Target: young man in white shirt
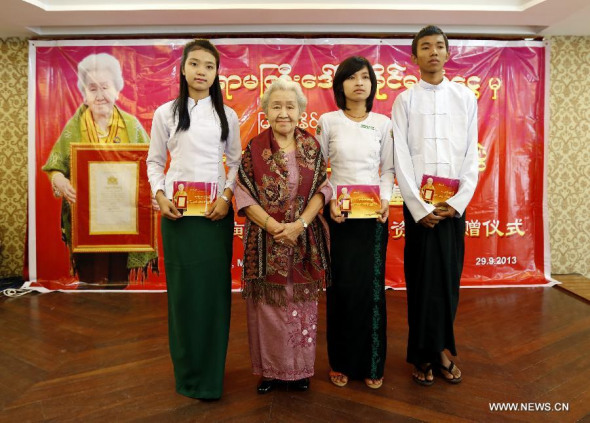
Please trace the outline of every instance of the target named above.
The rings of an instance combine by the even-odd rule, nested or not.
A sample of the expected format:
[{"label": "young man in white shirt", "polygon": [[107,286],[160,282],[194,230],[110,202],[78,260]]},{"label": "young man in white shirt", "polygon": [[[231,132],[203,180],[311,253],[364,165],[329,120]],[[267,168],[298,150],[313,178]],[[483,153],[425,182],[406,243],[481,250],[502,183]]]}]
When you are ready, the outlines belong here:
[{"label": "young man in white shirt", "polygon": [[[439,370],[444,380],[456,384],[462,380],[460,370],[445,354],[445,349],[456,357],[453,325],[458,303],[459,287],[464,255],[465,210],[474,193],[478,176],[477,131],[477,102],[474,93],[463,85],[449,81],[444,75],[444,66],[449,58],[448,39],[439,27],[429,26],[422,29],[415,37],[412,44],[412,61],[420,67],[421,81],[396,98],[392,112],[395,166],[397,179],[404,202],[405,235],[404,266],[407,290],[409,331],[407,361],[415,366],[412,378],[420,385],[429,386],[434,383],[433,370]],[[420,189],[424,175],[459,180],[459,188],[455,195],[443,202],[430,204],[421,198]]]}]

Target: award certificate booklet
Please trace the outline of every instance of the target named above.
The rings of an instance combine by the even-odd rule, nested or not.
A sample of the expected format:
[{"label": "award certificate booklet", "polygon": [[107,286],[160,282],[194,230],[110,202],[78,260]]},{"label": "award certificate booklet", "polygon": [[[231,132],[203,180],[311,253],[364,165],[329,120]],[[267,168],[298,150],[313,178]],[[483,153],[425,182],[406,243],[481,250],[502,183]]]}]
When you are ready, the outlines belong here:
[{"label": "award certificate booklet", "polygon": [[135,162],[90,162],[88,167],[89,192],[89,208],[90,212],[89,225],[89,235],[104,234],[138,234],[138,199],[139,189],[138,185],[139,175],[139,164]]},{"label": "award certificate booklet", "polygon": [[217,196],[217,182],[175,181],[173,184],[173,202],[176,208],[185,216],[203,216],[209,211]]},{"label": "award certificate booklet", "polygon": [[459,188],[459,180],[457,179],[446,178],[425,174],[424,173],[422,180],[420,191],[420,195],[424,201],[430,204],[436,204],[440,202],[444,202],[455,195]]},{"label": "award certificate booklet", "polygon": [[375,218],[380,216],[378,212],[381,208],[380,191],[379,185],[337,185],[337,203],[343,215],[350,219],[371,218]]}]

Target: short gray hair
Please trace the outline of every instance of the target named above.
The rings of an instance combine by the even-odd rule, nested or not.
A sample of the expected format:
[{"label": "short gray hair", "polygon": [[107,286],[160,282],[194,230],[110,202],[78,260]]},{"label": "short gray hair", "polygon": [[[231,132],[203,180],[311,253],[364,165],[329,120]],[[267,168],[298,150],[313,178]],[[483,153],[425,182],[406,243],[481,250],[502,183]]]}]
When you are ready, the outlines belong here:
[{"label": "short gray hair", "polygon": [[287,76],[282,76],[277,79],[267,88],[262,97],[261,102],[261,107],[264,113],[268,115],[268,109],[270,98],[273,92],[281,90],[284,91],[293,91],[296,95],[296,97],[300,116],[305,111],[307,104],[307,100],[299,84],[293,81]]},{"label": "short gray hair", "polygon": [[112,55],[105,53],[87,55],[78,65],[78,88],[85,98],[85,93],[84,89],[88,82],[87,79],[89,73],[99,71],[106,70],[112,74],[113,82],[115,89],[119,92],[123,89],[124,83],[121,66],[118,60]]}]

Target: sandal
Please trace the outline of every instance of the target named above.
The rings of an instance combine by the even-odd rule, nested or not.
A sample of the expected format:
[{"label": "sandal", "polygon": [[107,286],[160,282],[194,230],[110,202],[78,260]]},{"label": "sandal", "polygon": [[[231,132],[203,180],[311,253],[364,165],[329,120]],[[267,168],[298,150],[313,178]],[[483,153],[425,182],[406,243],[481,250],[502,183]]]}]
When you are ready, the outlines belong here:
[{"label": "sandal", "polygon": [[347,385],[348,381],[348,377],[344,374],[339,372],[336,372],[331,370],[329,373],[329,377],[331,382],[335,385],[339,387],[343,387]]},{"label": "sandal", "polygon": [[383,382],[383,377],[378,379],[373,379],[367,378],[364,380],[366,385],[370,388],[373,389],[378,389],[382,386]]},{"label": "sandal", "polygon": [[417,375],[413,374],[412,375],[412,379],[417,383],[420,385],[425,386],[429,386],[433,385],[434,381],[434,379],[430,380],[427,379],[428,373],[432,371],[432,370],[433,369],[432,364],[423,365],[423,366],[414,365],[416,372],[421,372],[424,376],[424,380],[420,379]]},{"label": "sandal", "polygon": [[[450,365],[446,368],[442,363],[438,363],[438,369],[443,379],[449,383],[453,384],[457,384],[461,382],[462,380],[462,376],[457,376],[452,372],[455,367],[456,367],[454,362],[450,360]],[[448,375],[443,374],[442,371],[446,372],[447,373],[453,377],[450,378],[446,376]]]}]

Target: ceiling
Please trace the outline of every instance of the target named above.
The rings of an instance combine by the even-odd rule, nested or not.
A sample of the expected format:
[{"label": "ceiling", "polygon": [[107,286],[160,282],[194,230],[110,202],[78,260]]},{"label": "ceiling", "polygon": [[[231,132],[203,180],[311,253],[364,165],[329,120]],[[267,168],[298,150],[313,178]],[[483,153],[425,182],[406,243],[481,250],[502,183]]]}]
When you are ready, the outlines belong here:
[{"label": "ceiling", "polygon": [[102,36],[213,34],[217,33],[268,34],[286,33],[299,34],[412,34],[428,23],[439,25],[449,34],[464,34],[486,36],[512,36],[529,37],[551,35],[577,35],[590,36],[590,2],[586,0],[302,0],[279,1],[259,0],[255,2],[241,0],[1,0],[0,38],[13,36],[42,38]]}]

